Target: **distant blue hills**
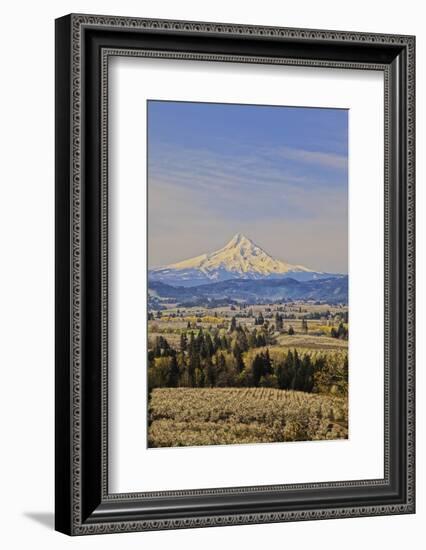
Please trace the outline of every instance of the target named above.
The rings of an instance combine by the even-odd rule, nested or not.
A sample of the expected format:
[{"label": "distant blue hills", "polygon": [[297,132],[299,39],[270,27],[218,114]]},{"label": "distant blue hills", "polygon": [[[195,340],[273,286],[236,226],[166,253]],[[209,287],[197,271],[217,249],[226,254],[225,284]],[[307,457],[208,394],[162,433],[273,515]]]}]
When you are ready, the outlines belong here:
[{"label": "distant blue hills", "polygon": [[299,281],[290,277],[286,277],[279,279],[273,279],[269,278],[257,280],[249,279],[234,279],[189,287],[171,285],[160,281],[148,280],[148,288],[149,306],[154,309],[164,301],[171,301],[187,305],[208,305],[213,302],[228,303],[243,303],[250,304],[300,300],[305,301],[316,301],[334,304],[348,304],[348,275],[337,275],[323,278],[313,279],[306,281]]}]

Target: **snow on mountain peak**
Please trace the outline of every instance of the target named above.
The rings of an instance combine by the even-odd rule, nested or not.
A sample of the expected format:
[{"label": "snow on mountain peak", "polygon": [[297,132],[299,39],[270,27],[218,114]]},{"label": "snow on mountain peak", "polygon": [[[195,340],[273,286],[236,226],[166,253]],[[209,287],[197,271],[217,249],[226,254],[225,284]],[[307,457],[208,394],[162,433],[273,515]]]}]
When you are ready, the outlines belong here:
[{"label": "snow on mountain peak", "polygon": [[209,279],[214,280],[221,278],[224,272],[240,277],[258,278],[272,275],[283,274],[294,271],[301,272],[311,272],[312,270],[300,265],[293,265],[280,260],[275,259],[258,246],[242,233],[237,233],[224,247],[209,254],[203,254],[199,256],[160,268],[161,270],[168,269],[177,271],[196,270],[200,272]]},{"label": "snow on mountain peak", "polygon": [[253,245],[254,243],[247,237],[244,234],[240,233],[236,233],[228,243],[225,247],[231,247],[241,245]]}]

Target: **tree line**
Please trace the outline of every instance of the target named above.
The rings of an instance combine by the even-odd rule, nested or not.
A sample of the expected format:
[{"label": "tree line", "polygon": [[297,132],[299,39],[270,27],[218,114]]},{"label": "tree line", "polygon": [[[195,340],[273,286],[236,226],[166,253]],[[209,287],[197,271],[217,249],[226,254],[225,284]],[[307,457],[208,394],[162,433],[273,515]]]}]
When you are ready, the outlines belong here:
[{"label": "tree line", "polygon": [[347,358],[339,370],[329,365],[325,356],[312,357],[309,353],[301,354],[295,349],[289,351],[279,359],[271,359],[268,346],[274,343],[271,335],[266,331],[259,331],[255,329],[249,333],[242,328],[231,323],[230,334],[210,333],[201,329],[196,335],[193,331],[181,333],[179,349],[175,350],[163,336],[157,336],[148,353],[148,385],[150,390],[157,387],[267,387],[296,390],[307,392],[328,390],[333,384],[339,386],[343,392],[347,390]]}]

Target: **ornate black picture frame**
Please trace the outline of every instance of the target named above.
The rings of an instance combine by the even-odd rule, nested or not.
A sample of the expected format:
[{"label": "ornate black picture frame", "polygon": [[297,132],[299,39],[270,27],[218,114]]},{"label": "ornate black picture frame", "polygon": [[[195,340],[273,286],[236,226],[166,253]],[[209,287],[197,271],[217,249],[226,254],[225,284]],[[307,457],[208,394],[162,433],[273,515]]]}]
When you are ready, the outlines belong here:
[{"label": "ornate black picture frame", "polygon": [[[407,36],[177,21],[72,14],[56,20],[56,479],[56,530],[75,535],[319,519],[415,513],[414,407],[414,271],[415,37]],[[107,90],[108,58],[113,55],[324,67],[382,71],[384,75],[385,142],[384,146],[385,172],[385,382],[384,479],[375,480],[153,492],[148,493],[112,494],[108,491],[107,444],[108,440],[107,267],[107,195],[108,191],[107,144],[108,101]]]}]

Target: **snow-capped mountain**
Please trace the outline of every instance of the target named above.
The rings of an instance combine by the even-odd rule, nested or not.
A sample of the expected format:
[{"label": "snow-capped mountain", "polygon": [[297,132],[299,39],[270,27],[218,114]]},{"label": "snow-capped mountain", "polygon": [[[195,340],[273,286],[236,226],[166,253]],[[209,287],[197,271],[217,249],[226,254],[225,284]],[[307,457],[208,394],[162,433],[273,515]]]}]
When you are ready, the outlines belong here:
[{"label": "snow-capped mountain", "polygon": [[329,274],[316,272],[301,265],[293,265],[274,258],[241,233],[237,233],[224,247],[211,253],[205,254],[186,260],[155,269],[149,270],[149,280],[154,281],[160,281],[171,285],[192,286],[234,279],[255,279],[292,277],[299,280],[307,280],[324,277]]}]

